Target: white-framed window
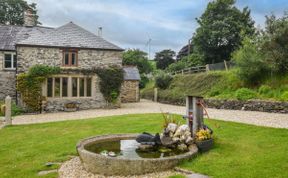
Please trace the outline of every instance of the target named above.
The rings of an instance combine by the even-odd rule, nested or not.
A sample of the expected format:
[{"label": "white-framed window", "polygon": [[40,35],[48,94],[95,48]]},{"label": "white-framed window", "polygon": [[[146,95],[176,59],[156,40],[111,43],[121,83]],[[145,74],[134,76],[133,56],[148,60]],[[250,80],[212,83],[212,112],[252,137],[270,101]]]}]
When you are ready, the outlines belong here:
[{"label": "white-framed window", "polygon": [[47,79],[46,90],[47,91],[46,96],[49,98],[56,98],[75,97],[91,97],[92,95],[92,78],[90,77],[52,77]]},{"label": "white-framed window", "polygon": [[16,68],[16,64],[17,58],[15,53],[4,53],[4,69],[14,69]]}]

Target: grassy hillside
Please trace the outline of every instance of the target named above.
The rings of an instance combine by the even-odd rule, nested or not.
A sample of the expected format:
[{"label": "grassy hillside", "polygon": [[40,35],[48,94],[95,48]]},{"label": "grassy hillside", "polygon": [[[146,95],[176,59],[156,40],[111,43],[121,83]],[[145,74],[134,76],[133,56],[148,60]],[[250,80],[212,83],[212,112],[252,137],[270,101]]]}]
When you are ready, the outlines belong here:
[{"label": "grassy hillside", "polygon": [[[200,95],[208,98],[231,99],[238,99],[242,100],[251,99],[274,100],[284,101],[288,101],[288,76],[267,79],[261,86],[245,86],[243,82],[238,79],[234,71],[221,71],[217,72],[202,73],[187,75],[178,75],[174,77],[168,89],[164,90],[159,89],[159,99],[163,101],[171,101],[175,103],[183,101],[186,95],[194,95],[198,96]],[[142,97],[149,99],[153,98],[154,81],[150,81],[150,82],[141,92]]]}]

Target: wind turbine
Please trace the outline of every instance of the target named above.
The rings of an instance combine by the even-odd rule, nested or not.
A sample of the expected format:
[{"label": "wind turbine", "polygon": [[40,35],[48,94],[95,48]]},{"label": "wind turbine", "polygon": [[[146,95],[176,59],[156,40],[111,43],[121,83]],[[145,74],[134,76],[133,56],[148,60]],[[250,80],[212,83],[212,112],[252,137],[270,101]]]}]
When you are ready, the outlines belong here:
[{"label": "wind turbine", "polygon": [[147,48],[148,45],[148,60],[150,60],[151,46],[152,39],[149,37],[149,39],[146,44],[145,47]]}]

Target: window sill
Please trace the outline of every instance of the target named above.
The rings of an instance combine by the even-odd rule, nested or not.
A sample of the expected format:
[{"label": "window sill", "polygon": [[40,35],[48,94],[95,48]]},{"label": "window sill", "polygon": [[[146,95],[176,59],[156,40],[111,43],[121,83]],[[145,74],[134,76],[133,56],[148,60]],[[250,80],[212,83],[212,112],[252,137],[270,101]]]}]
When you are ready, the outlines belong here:
[{"label": "window sill", "polygon": [[16,71],[16,69],[14,68],[3,68],[3,71]]},{"label": "window sill", "polygon": [[74,69],[79,67],[77,66],[62,66],[59,68],[64,69]]},{"label": "window sill", "polygon": [[48,102],[50,99],[50,101],[57,100],[74,100],[89,99],[93,99],[93,97],[47,97]]}]

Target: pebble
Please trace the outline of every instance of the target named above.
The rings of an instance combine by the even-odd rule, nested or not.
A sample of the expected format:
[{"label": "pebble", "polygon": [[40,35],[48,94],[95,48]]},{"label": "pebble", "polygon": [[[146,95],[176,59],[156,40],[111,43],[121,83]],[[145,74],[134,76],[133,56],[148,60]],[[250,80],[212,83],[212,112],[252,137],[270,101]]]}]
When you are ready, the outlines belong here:
[{"label": "pebble", "polygon": [[[103,178],[127,178],[127,176],[110,176],[99,175],[87,172],[82,165],[82,164],[79,157],[75,157],[68,161],[63,163],[60,168],[58,172],[59,174],[59,178]],[[174,171],[167,171],[165,172],[161,172],[153,173],[142,175],[138,175],[128,176],[130,178],[167,178],[167,177],[180,174]]]}]

